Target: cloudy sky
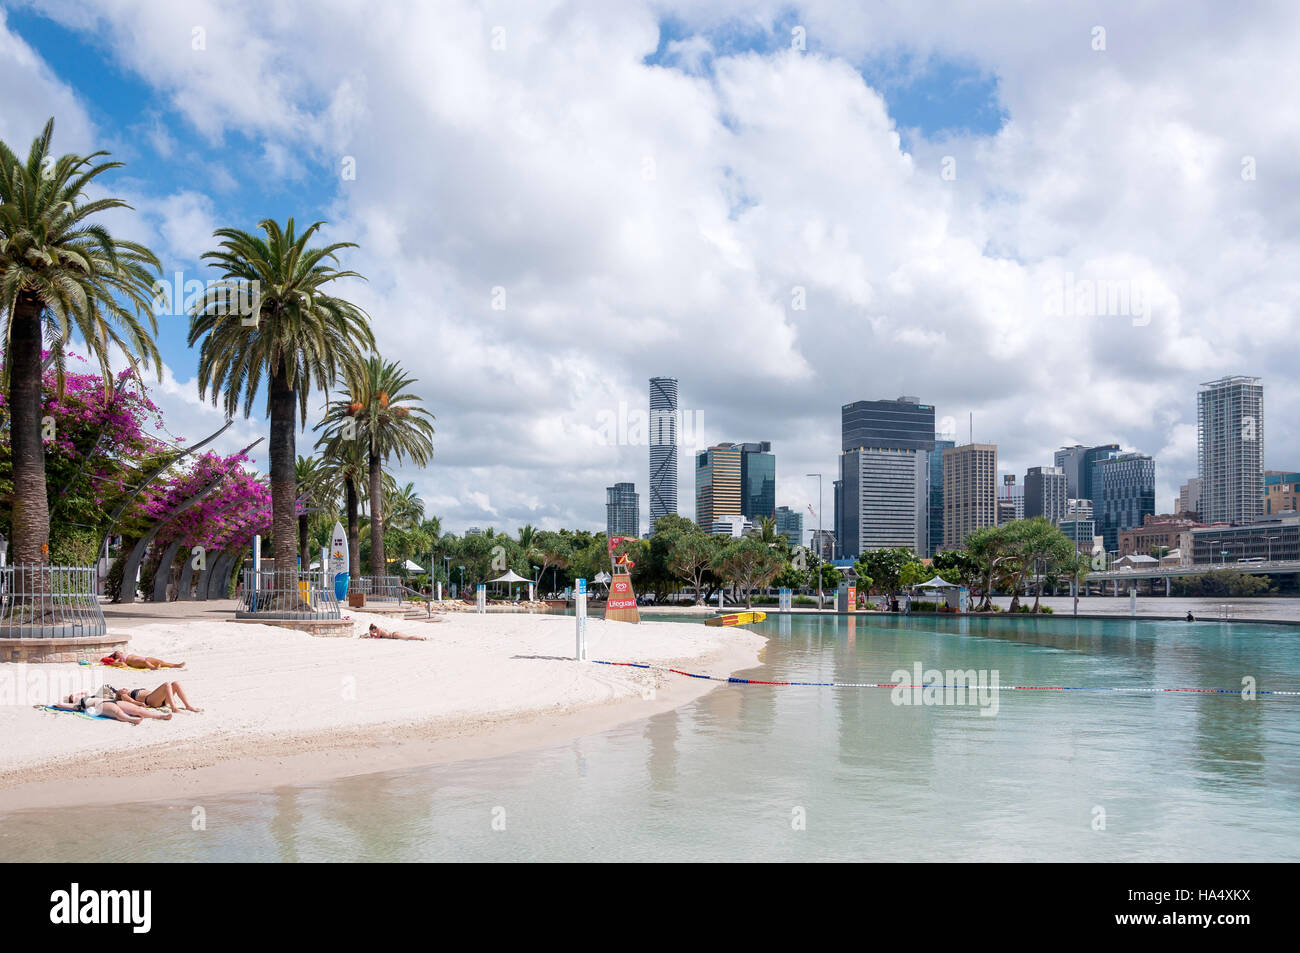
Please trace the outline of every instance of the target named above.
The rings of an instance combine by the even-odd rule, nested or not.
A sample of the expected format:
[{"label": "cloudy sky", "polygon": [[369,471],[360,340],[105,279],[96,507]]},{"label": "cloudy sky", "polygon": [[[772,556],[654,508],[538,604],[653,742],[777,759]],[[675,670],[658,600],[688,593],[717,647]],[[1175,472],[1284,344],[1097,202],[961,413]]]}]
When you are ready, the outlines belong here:
[{"label": "cloudy sky", "polygon": [[[56,152],[107,149],[127,164],[107,184],[136,209],[112,218],[115,231],[151,244],[169,276],[212,277],[198,262],[217,226],[253,228],[262,217],[327,220],[329,237],[360,244],[345,262],[369,279],[344,291],[371,313],[381,353],[404,363],[438,419],[434,465],[404,472],[451,531],[474,525],[604,528],[604,487],[631,479],[647,507],[647,451],[634,423],[654,374],[679,378],[682,405],[700,425],[695,442],[771,440],[778,459],[777,504],[817,506],[816,472],[825,473],[828,523],[842,403],[915,394],[965,440],[972,413],[976,440],[999,444],[1001,470],[1022,474],[1062,444],[1115,442],[1156,456],[1160,511],[1195,470],[1195,395],[1198,383],[1239,372],[1265,378],[1267,466],[1299,470],[1296,289],[1300,278],[1300,5],[1181,1],[1139,3],[716,2],[313,3],[0,1],[0,138],[23,152],[48,116],[56,116]],[[184,317],[162,316],[160,342],[168,372],[158,391],[172,432],[196,437],[220,426],[221,414],[199,403]],[[266,431],[261,419],[236,423],[223,447],[233,450]],[[693,516],[693,472],[682,454],[682,512]]]}]

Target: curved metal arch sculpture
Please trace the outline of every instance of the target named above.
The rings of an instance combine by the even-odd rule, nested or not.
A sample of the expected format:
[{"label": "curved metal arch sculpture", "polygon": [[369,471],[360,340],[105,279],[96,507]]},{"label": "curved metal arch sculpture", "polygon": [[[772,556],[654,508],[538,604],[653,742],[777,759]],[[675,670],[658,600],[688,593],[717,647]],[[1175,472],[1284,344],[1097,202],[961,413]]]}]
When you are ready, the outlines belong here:
[{"label": "curved metal arch sculpture", "polygon": [[170,580],[170,571],[181,545],[181,540],[176,540],[166,550],[159,565],[159,569],[155,576],[154,587],[151,602],[167,602],[167,586]]},{"label": "curved metal arch sculpture", "polygon": [[[157,521],[135,544],[124,565],[121,590],[119,597],[120,603],[133,603],[135,599],[135,580],[148,548],[161,530],[171,523],[181,513],[200,502],[224,481],[227,474],[223,472],[212,480],[195,494],[170,511],[165,517]],[[240,451],[239,455],[244,455],[265,438],[260,438]]]}]

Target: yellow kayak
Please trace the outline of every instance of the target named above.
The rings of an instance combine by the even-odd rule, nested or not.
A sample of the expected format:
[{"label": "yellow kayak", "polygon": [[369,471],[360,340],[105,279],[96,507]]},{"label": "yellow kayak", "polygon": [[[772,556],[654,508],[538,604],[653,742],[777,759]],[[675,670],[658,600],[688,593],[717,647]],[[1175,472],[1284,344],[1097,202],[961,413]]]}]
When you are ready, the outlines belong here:
[{"label": "yellow kayak", "polygon": [[747,625],[763,621],[766,617],[766,613],[762,611],[746,611],[742,612],[727,614],[707,619],[704,623],[709,626],[728,626]]}]

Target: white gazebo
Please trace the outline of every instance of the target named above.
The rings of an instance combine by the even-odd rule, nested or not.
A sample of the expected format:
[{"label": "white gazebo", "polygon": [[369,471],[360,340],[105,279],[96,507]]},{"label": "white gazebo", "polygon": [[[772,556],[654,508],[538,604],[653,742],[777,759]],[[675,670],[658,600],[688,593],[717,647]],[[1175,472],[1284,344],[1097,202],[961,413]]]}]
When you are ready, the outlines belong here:
[{"label": "white gazebo", "polygon": [[497,578],[488,580],[489,583],[505,583],[509,584],[520,583],[529,584],[533,581],[519,575],[510,569],[507,573]]},{"label": "white gazebo", "polygon": [[936,575],[936,576],[924,583],[920,584],[915,588],[931,590],[942,590],[946,605],[953,610],[958,608],[953,595],[956,591],[960,590],[961,586],[951,583]]},{"label": "white gazebo", "polygon": [[936,575],[930,580],[924,583],[919,584],[916,588],[929,589],[959,589],[959,585],[951,583]]}]

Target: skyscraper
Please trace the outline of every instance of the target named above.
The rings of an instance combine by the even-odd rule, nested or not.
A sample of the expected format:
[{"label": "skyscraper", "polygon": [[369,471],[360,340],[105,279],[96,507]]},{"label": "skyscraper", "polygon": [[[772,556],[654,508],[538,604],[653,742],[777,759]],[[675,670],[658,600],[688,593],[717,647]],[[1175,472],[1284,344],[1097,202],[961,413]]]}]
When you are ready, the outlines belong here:
[{"label": "skyscraper", "polygon": [[737,445],[741,452],[742,515],[752,520],[774,517],[776,509],[775,502],[775,458],[771,451],[771,443],[767,441],[744,443]]},{"label": "skyscraper", "polygon": [[997,446],[984,444],[967,444],[945,450],[943,465],[944,549],[960,548],[969,534],[975,529],[997,525],[998,516],[996,479],[997,469]]},{"label": "skyscraper", "polygon": [[929,452],[929,543],[926,555],[932,557],[939,551],[943,544],[943,451],[956,446],[955,441],[947,439],[940,439],[936,433],[934,449]]},{"label": "skyscraper", "polygon": [[923,555],[929,546],[929,455],[935,441],[933,405],[921,405],[914,397],[901,397],[896,400],[858,401],[842,406],[842,446],[836,534],[841,558],[854,558],[869,550],[902,546]]},{"label": "skyscraper", "polygon": [[657,518],[678,512],[678,383],[675,378],[657,377],[649,380],[649,529],[653,534]]},{"label": "skyscraper", "polygon": [[1199,515],[1202,522],[1251,523],[1261,515],[1263,506],[1264,456],[1263,388],[1258,377],[1233,376],[1202,384],[1198,396],[1198,459],[1201,488]]},{"label": "skyscraper", "polygon": [[741,448],[733,444],[720,444],[700,452],[696,456],[695,478],[696,492],[696,523],[707,532],[711,531],[715,521],[724,516],[742,516]]},{"label": "skyscraper", "polygon": [[775,511],[776,531],[779,535],[784,535],[791,546],[798,546],[803,544],[803,514],[784,506],[778,506]]},{"label": "skyscraper", "polygon": [[607,488],[607,528],[606,532],[608,536],[624,536],[639,537],[639,496],[635,491],[635,484],[625,481]]},{"label": "skyscraper", "polygon": [[1201,481],[1197,476],[1188,480],[1180,489],[1174,510],[1175,515],[1189,514],[1199,516],[1200,509]]},{"label": "skyscraper", "polygon": [[1068,497],[1079,498],[1083,496],[1080,491],[1081,486],[1080,471],[1083,461],[1083,455],[1089,448],[1079,445],[1063,447],[1055,451],[1054,458],[1054,465],[1066,475]]},{"label": "skyscraper", "polygon": [[1119,531],[1143,525],[1145,516],[1155,512],[1155,462],[1150,456],[1134,452],[1113,454],[1094,463],[1092,477],[1093,511],[1097,534],[1103,537],[1106,551],[1117,551]]},{"label": "skyscraper", "polygon": [[1062,448],[1056,451],[1054,457],[1054,464],[1065,472],[1067,485],[1067,498],[1094,499],[1093,490],[1091,483],[1093,468],[1097,460],[1103,459],[1120,450],[1119,444],[1113,443],[1089,447],[1078,445]]},{"label": "skyscraper", "polygon": [[1045,517],[1054,524],[1065,518],[1067,502],[1067,478],[1063,467],[1031,467],[1026,474],[1024,496],[1024,517],[1029,518],[1037,516]]}]

